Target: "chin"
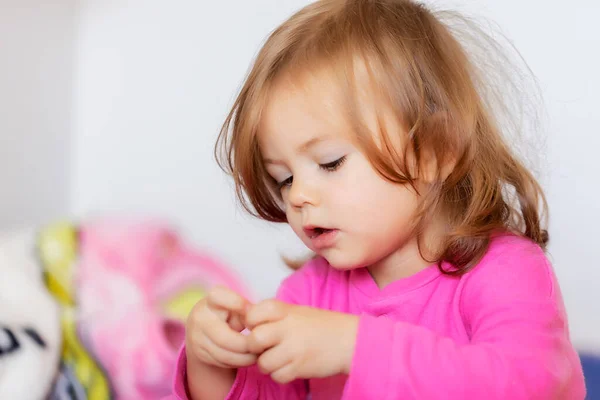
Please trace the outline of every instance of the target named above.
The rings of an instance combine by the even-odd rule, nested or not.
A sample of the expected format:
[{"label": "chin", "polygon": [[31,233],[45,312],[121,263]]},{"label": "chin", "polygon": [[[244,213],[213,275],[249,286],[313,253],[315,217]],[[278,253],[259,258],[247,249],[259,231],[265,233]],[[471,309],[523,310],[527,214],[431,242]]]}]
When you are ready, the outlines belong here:
[{"label": "chin", "polygon": [[329,253],[326,251],[320,254],[329,264],[333,268],[337,270],[351,270],[361,268],[367,265],[361,260],[353,259],[337,252],[333,253],[333,252]]}]

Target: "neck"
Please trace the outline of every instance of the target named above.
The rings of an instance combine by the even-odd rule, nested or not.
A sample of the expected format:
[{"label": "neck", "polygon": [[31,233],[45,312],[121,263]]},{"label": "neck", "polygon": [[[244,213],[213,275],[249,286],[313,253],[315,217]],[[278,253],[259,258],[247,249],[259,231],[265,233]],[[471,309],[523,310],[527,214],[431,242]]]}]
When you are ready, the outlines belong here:
[{"label": "neck", "polygon": [[[400,279],[409,277],[427,268],[432,266],[432,262],[423,258],[419,249],[419,244],[417,238],[413,237],[390,254],[377,262],[367,267],[369,272],[380,289],[382,289],[391,283]],[[422,238],[421,249],[424,257],[431,257],[431,255],[436,254],[436,249],[431,246],[432,243],[436,243],[439,238],[439,230],[433,229],[428,229]]]},{"label": "neck", "polygon": [[409,277],[429,267],[431,263],[423,259],[420,255],[416,245],[408,244],[401,249],[391,254],[385,258],[368,267],[369,272],[380,289],[397,280]]}]

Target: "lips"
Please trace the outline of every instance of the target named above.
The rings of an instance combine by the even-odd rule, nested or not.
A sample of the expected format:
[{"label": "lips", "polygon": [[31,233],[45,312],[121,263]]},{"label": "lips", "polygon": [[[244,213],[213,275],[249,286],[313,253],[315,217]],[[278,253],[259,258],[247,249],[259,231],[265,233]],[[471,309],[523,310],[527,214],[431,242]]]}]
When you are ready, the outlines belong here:
[{"label": "lips", "polygon": [[337,229],[321,227],[317,226],[304,226],[304,232],[311,242],[314,249],[318,250],[322,250],[329,247],[333,246],[335,244],[338,232]]},{"label": "lips", "polygon": [[333,230],[333,229],[315,226],[306,226],[308,227],[304,227],[304,231],[307,237],[311,239],[314,239]]}]

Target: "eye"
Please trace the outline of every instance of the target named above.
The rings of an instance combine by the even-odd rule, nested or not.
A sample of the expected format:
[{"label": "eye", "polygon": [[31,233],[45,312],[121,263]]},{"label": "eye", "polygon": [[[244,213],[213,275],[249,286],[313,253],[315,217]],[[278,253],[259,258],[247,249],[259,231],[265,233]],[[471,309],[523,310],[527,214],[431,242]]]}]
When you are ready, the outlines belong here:
[{"label": "eye", "polygon": [[293,181],[293,176],[290,176],[290,177],[280,182],[277,182],[277,185],[279,189],[283,189],[284,187],[291,186],[291,185]]},{"label": "eye", "polygon": [[319,165],[321,169],[331,172],[332,172],[336,170],[343,164],[346,159],[346,155],[332,162]]}]

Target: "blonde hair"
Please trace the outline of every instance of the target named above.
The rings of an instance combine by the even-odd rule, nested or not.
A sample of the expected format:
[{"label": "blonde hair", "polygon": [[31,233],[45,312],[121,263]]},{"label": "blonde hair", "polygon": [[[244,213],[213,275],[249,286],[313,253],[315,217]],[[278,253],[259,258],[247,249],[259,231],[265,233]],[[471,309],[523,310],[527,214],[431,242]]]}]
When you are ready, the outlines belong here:
[{"label": "blonde hair", "polygon": [[[320,0],[302,9],[273,31],[261,49],[221,130],[215,151],[220,166],[234,177],[237,196],[247,212],[269,221],[286,222],[286,216],[272,187],[261,158],[257,137],[260,119],[274,81],[285,73],[292,74],[329,68],[346,94],[348,113],[363,151],[380,175],[392,182],[416,186],[420,167],[426,158],[434,161],[438,171],[429,189],[421,195],[419,218],[416,234],[421,235],[424,227],[435,216],[444,215],[450,228],[436,257],[441,269],[442,261],[450,262],[455,268],[445,273],[460,274],[470,269],[485,254],[493,233],[508,231],[528,238],[545,248],[549,236],[541,224],[547,206],[541,187],[531,173],[509,148],[499,124],[497,110],[511,108],[508,104],[494,103],[498,98],[485,95],[491,84],[476,67],[450,27],[442,22],[442,16],[453,16],[474,27],[468,20],[455,14],[435,14],[424,6],[411,0]],[[382,131],[378,140],[364,128],[357,108],[356,71],[358,61],[365,67],[372,85],[382,95],[406,133],[402,155],[392,143],[396,141]],[[476,36],[486,38],[486,51],[493,52],[495,42],[481,31],[476,31]]]}]

